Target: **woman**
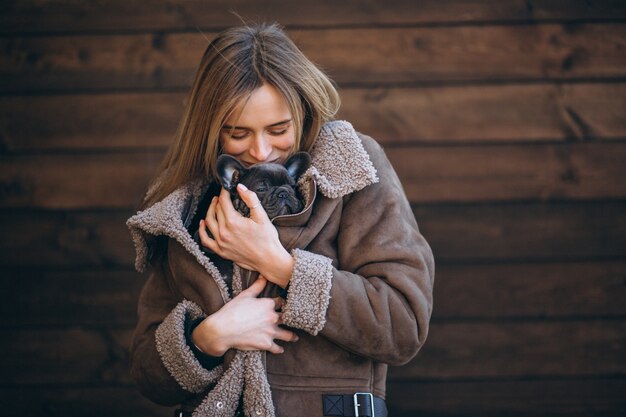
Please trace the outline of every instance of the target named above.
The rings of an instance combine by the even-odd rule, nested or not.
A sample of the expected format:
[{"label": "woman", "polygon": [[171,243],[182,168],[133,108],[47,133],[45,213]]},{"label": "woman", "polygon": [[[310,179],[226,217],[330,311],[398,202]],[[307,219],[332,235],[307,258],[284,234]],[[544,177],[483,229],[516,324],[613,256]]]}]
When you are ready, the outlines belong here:
[{"label": "woman", "polygon": [[[434,271],[432,252],[420,232],[401,185],[382,148],[371,138],[356,132],[349,122],[331,120],[340,106],[338,95],[330,80],[302,54],[277,25],[255,25],[225,30],[211,42],[201,60],[177,137],[139,211],[127,221],[137,249],[136,268],[142,272],[149,263],[152,271],[141,293],[138,308],[139,320],[131,345],[131,372],[142,393],[160,405],[183,404],[177,415],[231,416],[237,414],[291,416],[354,415],[387,416],[384,402],[387,365],[402,365],[414,357],[426,339],[431,312]],[[230,154],[245,165],[284,160],[296,151],[309,151],[313,163],[298,182],[305,208],[300,213],[269,219],[254,193],[241,187],[237,190],[251,212],[248,219],[234,210],[228,193],[217,186],[215,164],[218,154]],[[233,274],[213,263],[201,250],[201,244],[231,265]],[[200,244],[191,237],[198,229]]]}]

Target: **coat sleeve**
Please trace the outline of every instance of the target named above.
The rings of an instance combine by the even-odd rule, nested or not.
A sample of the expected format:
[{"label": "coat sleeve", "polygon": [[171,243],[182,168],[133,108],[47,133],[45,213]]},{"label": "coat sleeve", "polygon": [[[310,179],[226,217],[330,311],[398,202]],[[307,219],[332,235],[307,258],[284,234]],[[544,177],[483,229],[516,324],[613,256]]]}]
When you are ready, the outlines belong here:
[{"label": "coat sleeve", "polygon": [[205,315],[198,305],[174,293],[169,285],[165,271],[167,267],[166,261],[160,261],[154,265],[140,295],[138,306],[138,322],[133,335],[130,350],[130,359],[131,375],[142,394],[156,403],[164,405],[174,405],[183,402],[193,395],[204,390],[220,376],[223,366],[218,365],[211,369],[204,368],[187,344],[186,332],[191,322]]},{"label": "coat sleeve", "polygon": [[295,264],[282,319],[289,326],[304,330],[313,335],[319,333],[345,349],[359,355],[393,365],[402,365],[414,357],[426,340],[432,308],[432,295],[434,280],[434,263],[432,251],[420,231],[399,179],[381,147],[373,139],[365,137],[363,143],[378,173],[379,181],[345,197],[337,239],[337,268],[333,264],[331,258],[305,250],[293,249]]}]

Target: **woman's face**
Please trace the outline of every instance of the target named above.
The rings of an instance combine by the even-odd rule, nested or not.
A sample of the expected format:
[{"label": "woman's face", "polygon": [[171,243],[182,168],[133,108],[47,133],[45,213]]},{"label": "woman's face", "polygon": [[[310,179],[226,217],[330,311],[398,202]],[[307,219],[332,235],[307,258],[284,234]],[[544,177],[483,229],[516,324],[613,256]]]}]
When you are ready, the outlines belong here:
[{"label": "woman's face", "polygon": [[284,161],[292,150],[295,144],[295,134],[290,110],[280,92],[274,87],[266,83],[253,91],[248,101],[238,105],[226,121],[220,132],[220,142],[224,153],[234,156],[247,167],[255,163],[266,162]]}]

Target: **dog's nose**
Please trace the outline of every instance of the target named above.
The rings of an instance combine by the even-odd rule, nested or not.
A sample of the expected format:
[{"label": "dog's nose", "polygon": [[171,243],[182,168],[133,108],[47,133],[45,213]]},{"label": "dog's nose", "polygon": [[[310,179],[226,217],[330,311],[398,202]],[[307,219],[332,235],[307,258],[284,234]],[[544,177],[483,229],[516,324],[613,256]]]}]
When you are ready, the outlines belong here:
[{"label": "dog's nose", "polygon": [[283,199],[283,200],[288,198],[289,194],[288,192],[283,190],[278,193],[278,198]]}]

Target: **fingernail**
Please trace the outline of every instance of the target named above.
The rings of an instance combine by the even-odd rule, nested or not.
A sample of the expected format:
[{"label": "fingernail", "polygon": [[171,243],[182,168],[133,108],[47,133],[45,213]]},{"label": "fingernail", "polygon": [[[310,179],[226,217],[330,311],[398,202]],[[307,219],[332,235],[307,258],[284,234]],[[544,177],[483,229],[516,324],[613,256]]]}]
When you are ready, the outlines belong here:
[{"label": "fingernail", "polygon": [[246,191],[248,190],[246,186],[244,184],[240,183],[236,186],[242,191]]},{"label": "fingernail", "polygon": [[299,341],[299,338],[296,334],[294,341],[295,342]]}]

